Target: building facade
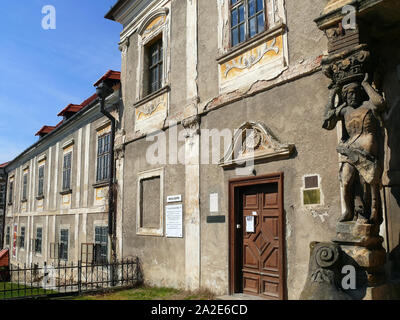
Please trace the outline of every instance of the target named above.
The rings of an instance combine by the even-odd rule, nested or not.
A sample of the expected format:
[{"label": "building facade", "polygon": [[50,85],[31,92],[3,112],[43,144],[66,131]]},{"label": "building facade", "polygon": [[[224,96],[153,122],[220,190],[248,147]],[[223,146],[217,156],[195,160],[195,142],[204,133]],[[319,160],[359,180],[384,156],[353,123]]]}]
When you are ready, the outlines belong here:
[{"label": "building facade", "polygon": [[[110,163],[111,129],[110,121],[100,110],[100,102],[96,94],[78,105],[70,104],[58,114],[64,119],[56,126],[45,126],[38,131],[39,141],[9,163],[5,169],[8,177],[5,211],[5,229],[4,246],[10,250],[10,263],[14,265],[53,263],[68,263],[81,261],[91,263],[95,260],[109,261],[110,253],[110,245],[108,227],[108,192],[110,175],[109,170]],[[118,114],[120,99],[120,72],[109,71],[102,79],[110,82],[113,91],[105,100],[106,110]]]},{"label": "building facade", "polygon": [[[307,277],[310,243],[314,241],[329,241],[336,235],[336,223],[343,209],[340,184],[337,178],[339,165],[336,149],[340,135],[322,129],[324,108],[329,94],[329,80],[322,72],[321,60],[328,55],[329,40],[313,21],[327,11],[325,1],[296,1],[286,0],[148,1],[119,0],[105,17],[122,23],[120,47],[122,54],[121,78],[124,106],[120,144],[119,150],[124,150],[117,174],[124,178],[119,188],[122,203],[117,212],[121,256],[138,255],[142,262],[145,280],[152,284],[191,289],[208,288],[218,294],[249,293],[269,299],[298,299]],[[398,203],[385,206],[385,220],[380,229],[386,248],[398,247]],[[385,171],[393,170],[386,166]]]},{"label": "building facade", "polygon": [[[40,141],[4,167],[8,177],[5,240],[11,251],[12,261],[23,263],[52,259],[52,247],[58,247],[57,259],[65,259],[65,243],[68,259],[83,260],[84,244],[99,245],[108,259],[140,257],[144,279],[148,284],[193,290],[206,288],[218,295],[244,293],[268,299],[298,299],[306,282],[310,256],[310,242],[330,242],[338,233],[338,219],[346,209],[343,184],[337,178],[341,160],[336,149],[343,137],[343,127],[338,125],[331,131],[323,130],[325,106],[334,105],[342,97],[333,88],[341,74],[370,75],[370,84],[383,98],[391,110],[384,115],[380,159],[382,163],[382,181],[379,185],[383,221],[376,230],[387,253],[385,269],[388,278],[395,278],[400,269],[399,239],[400,213],[398,193],[397,128],[399,97],[399,48],[393,42],[400,34],[394,26],[400,18],[400,6],[392,0],[357,1],[355,32],[344,29],[342,7],[353,2],[345,0],[218,0],[214,1],[150,0],[118,0],[105,17],[123,25],[119,47],[122,59],[120,83],[109,72],[95,84],[99,88],[106,82],[116,90],[105,100],[116,122],[114,130],[99,109],[99,100],[94,100],[85,107],[70,105],[59,114],[65,117],[74,116],[57,127],[43,127]],[[363,59],[345,59],[361,48],[367,48],[375,58],[371,66],[365,67]],[[109,193],[107,171],[113,178],[113,192]],[[104,138],[110,130],[113,134],[110,141]],[[114,144],[114,157],[107,146]],[[110,218],[115,222],[109,232]],[[42,254],[35,250],[42,244]],[[17,241],[27,247],[19,248]]]}]

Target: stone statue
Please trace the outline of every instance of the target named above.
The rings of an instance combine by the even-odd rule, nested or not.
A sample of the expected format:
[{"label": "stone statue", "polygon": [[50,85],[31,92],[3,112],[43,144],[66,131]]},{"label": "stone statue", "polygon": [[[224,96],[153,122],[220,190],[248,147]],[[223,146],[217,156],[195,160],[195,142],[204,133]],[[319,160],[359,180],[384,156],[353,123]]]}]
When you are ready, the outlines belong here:
[{"label": "stone statue", "polygon": [[363,81],[353,82],[342,87],[338,86],[332,92],[329,103],[326,108],[325,112],[323,128],[329,130],[334,130],[338,121],[342,121],[342,138],[337,148],[337,152],[341,154],[340,161],[341,165],[339,177],[343,188],[345,205],[345,210],[341,217],[340,222],[357,220],[358,223],[380,225],[383,221],[382,207],[380,194],[382,170],[379,161],[379,151],[381,127],[380,122],[380,114],[386,110],[387,106],[385,100],[370,84],[368,73]]}]

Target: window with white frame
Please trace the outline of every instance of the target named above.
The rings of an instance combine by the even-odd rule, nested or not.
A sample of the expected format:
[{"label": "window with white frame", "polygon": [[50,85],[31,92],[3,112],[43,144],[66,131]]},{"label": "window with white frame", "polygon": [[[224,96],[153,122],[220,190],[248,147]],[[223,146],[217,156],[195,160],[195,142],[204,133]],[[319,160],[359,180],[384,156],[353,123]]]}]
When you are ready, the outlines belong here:
[{"label": "window with white frame", "polygon": [[71,168],[72,156],[72,152],[68,152],[64,154],[63,167],[63,172],[62,187],[62,191],[69,191],[71,188]]},{"label": "window with white frame", "polygon": [[137,91],[136,101],[138,101],[151,94],[158,91],[163,88],[168,84],[169,80],[168,81],[169,74],[168,70],[169,66],[169,49],[167,45],[169,42],[170,33],[169,16],[168,17],[169,8],[163,7],[150,12],[139,27],[138,30],[138,47],[139,51]]},{"label": "window with white frame", "polygon": [[69,238],[69,230],[67,229],[60,229],[60,233],[59,250],[59,259],[62,260],[68,260]]},{"label": "window with white frame", "polygon": [[12,181],[11,180],[9,184],[8,199],[8,203],[11,204],[12,204],[13,200],[13,194],[14,182]]},{"label": "window with white frame", "polygon": [[20,249],[24,249],[25,245],[25,227],[23,226],[21,226],[20,233],[19,241],[19,245]]},{"label": "window with white frame", "polygon": [[42,253],[42,227],[37,227],[36,230],[36,234],[35,245],[34,249],[35,253],[40,254]]},{"label": "window with white frame", "polygon": [[265,0],[230,0],[230,24],[231,46],[233,47],[252,38],[266,29],[266,11]]},{"label": "window with white frame", "polygon": [[26,173],[24,173],[23,178],[23,184],[22,197],[22,201],[26,201],[27,200],[27,196],[28,180],[28,174]]},{"label": "window with white frame", "polygon": [[45,166],[43,165],[41,165],[38,169],[38,197],[43,197],[44,193],[44,170]]},{"label": "window with white frame", "polygon": [[100,182],[109,180],[110,174],[110,139],[111,135],[108,133],[98,137],[98,141],[97,162],[97,167],[96,182]]},{"label": "window with white frame", "polygon": [[103,263],[107,262],[108,248],[108,227],[106,226],[95,226],[95,242],[94,259],[96,263]]}]

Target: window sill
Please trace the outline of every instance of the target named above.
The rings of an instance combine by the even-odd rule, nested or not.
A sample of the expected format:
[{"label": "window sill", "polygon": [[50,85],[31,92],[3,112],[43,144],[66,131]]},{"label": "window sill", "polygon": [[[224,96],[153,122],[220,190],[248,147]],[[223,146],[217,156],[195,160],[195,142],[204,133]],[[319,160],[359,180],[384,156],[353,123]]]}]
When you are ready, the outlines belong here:
[{"label": "window sill", "polygon": [[27,201],[27,199],[23,199],[22,198],[21,203],[26,203]]},{"label": "window sill", "polygon": [[60,195],[65,195],[72,194],[72,190],[70,189],[66,190],[64,190],[60,192]]},{"label": "window sill", "polygon": [[6,205],[11,206],[14,204],[11,202],[10,202]]},{"label": "window sill", "polygon": [[41,196],[37,196],[36,199],[37,200],[43,200],[44,199],[44,195],[39,195]]},{"label": "window sill", "polygon": [[236,46],[231,48],[225,53],[220,56],[216,59],[219,64],[222,64],[231,60],[237,56],[247,51],[251,48],[263,43],[268,39],[283,33],[286,27],[285,23],[280,23],[272,28],[264,31],[250,39]]},{"label": "window sill", "polygon": [[98,188],[105,187],[109,186],[109,182],[110,184],[109,180],[103,180],[105,181],[100,181],[95,183],[91,186],[93,186],[93,188]]},{"label": "window sill", "polygon": [[146,103],[163,94],[170,91],[170,89],[169,85],[167,85],[157,91],[154,92],[142,98],[132,106],[136,107],[135,108],[140,106]]}]

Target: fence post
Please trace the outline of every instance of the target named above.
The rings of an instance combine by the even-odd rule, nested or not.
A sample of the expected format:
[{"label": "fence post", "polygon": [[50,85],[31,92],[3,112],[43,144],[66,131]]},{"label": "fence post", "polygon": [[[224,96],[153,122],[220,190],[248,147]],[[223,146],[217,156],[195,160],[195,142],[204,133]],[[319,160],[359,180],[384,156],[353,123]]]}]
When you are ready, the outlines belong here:
[{"label": "fence post", "polygon": [[139,257],[136,257],[136,282],[138,285],[139,281]]},{"label": "fence post", "polygon": [[78,292],[80,296],[81,293],[81,279],[82,263],[80,259],[78,262]]}]

